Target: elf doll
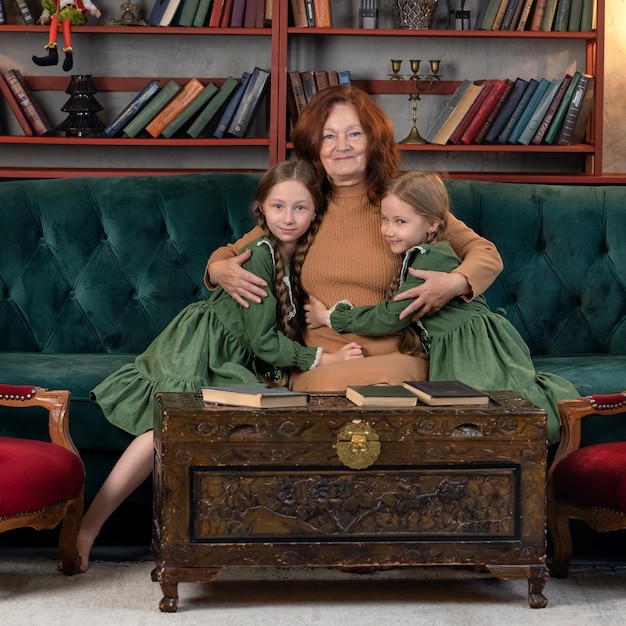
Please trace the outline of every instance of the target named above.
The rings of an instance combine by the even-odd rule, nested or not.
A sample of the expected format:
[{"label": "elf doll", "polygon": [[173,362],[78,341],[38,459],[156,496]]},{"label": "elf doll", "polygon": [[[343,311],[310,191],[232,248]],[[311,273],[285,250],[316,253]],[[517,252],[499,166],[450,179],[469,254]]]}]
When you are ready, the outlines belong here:
[{"label": "elf doll", "polygon": [[71,43],[71,26],[85,25],[87,12],[97,18],[101,16],[101,11],[89,0],[42,0],[43,10],[38,20],[38,24],[45,24],[50,20],[49,42],[43,47],[48,50],[48,55],[41,57],[33,56],[32,61],[39,66],[49,66],[58,64],[57,37],[59,22],[63,29],[65,59],[63,63],[63,71],[70,71],[73,66],[73,51]]}]

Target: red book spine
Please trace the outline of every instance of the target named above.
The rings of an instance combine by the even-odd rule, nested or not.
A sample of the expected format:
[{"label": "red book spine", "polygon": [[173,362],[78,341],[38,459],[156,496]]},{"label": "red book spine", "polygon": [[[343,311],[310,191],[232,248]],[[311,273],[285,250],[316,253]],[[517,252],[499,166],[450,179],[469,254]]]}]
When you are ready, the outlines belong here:
[{"label": "red book spine", "polygon": [[498,79],[494,81],[491,89],[484,100],[475,116],[461,137],[460,142],[464,144],[470,144],[493,108],[506,87],[506,82]]}]

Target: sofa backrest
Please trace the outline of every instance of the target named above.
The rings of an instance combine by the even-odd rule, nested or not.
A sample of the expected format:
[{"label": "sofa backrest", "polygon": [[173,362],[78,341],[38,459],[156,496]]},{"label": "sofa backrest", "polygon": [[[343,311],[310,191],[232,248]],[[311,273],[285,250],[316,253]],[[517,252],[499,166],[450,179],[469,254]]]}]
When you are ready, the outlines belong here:
[{"label": "sofa backrest", "polygon": [[[137,353],[143,350],[154,337],[184,306],[204,295],[203,278],[206,261],[214,249],[243,235],[253,225],[249,205],[260,175],[256,173],[203,173],[172,176],[88,178],[0,183],[0,351]],[[586,353],[626,353],[626,186],[541,185],[492,183],[464,180],[448,180],[454,214],[496,244],[504,260],[504,271],[486,294],[492,308],[502,313],[518,328],[535,356]]]},{"label": "sofa backrest", "polygon": [[496,244],[504,262],[504,270],[486,295],[491,307],[505,315],[521,333],[534,355],[556,355],[590,353],[626,354],[626,186],[541,185],[450,180],[448,184],[454,213],[478,232]]},{"label": "sofa backrest", "polygon": [[54,353],[91,352],[134,353],[142,351],[155,336],[185,305],[202,297],[204,268],[211,251],[247,232],[253,224],[249,206],[260,175],[243,173],[229,174],[203,173],[175,176],[90,178],[5,182],[0,185],[0,267],[0,350]]}]

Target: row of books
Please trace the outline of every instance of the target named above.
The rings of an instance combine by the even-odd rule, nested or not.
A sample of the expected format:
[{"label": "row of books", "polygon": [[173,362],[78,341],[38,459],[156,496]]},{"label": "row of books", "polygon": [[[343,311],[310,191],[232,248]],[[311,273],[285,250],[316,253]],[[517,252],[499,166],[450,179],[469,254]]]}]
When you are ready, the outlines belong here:
[{"label": "row of books", "polygon": [[[25,0],[11,0],[14,4],[18,15],[24,24],[31,25],[35,23],[35,19],[29,6]],[[0,25],[7,23],[7,9],[5,4],[5,0],[0,0]]]},{"label": "row of books", "polygon": [[291,11],[294,27],[324,28],[328,28],[332,27],[332,17],[331,0],[291,0]]},{"label": "row of books", "polygon": [[570,145],[584,142],[588,122],[592,112],[595,80],[591,75],[576,71],[572,75],[567,74],[561,79],[549,80],[545,78],[535,79],[488,79],[475,81],[463,80],[424,137],[428,143],[442,145],[451,144],[507,144],[538,145],[543,144]]},{"label": "row of books", "polygon": [[318,91],[327,87],[335,85],[351,85],[351,76],[349,70],[334,71],[318,70],[299,71],[295,70],[288,72],[289,87],[288,96],[288,107],[291,120],[294,125],[305,106]]},{"label": "row of books", "polygon": [[476,30],[559,31],[593,31],[595,16],[595,0],[481,0],[474,27]]},{"label": "row of books", "polygon": [[244,72],[240,80],[229,76],[219,88],[211,81],[205,85],[195,77],[182,86],[172,79],[162,87],[157,80],[151,80],[105,128],[103,132],[108,137],[123,136],[133,138],[146,133],[155,138],[162,136],[168,138],[179,135],[191,137],[210,136],[221,138],[225,136],[243,137],[247,135],[269,85],[269,72],[256,66],[252,72]]},{"label": "row of books", "polygon": [[42,136],[51,134],[55,130],[46,115],[40,104],[34,96],[22,74],[17,68],[1,72],[0,81],[0,90],[23,131],[25,136]]},{"label": "row of books", "polygon": [[[431,406],[460,405],[488,405],[490,400],[489,394],[457,381],[407,381],[400,385],[376,385],[348,386],[345,397],[358,406],[385,406],[406,407],[417,406],[418,401]],[[283,387],[266,388],[246,385],[227,385],[214,387],[206,386],[202,388],[203,401],[211,403],[261,408],[306,406],[308,402],[308,393],[293,391]]]},{"label": "row of books", "polygon": [[229,28],[263,28],[271,26],[272,12],[272,0],[156,0],[148,17],[148,24],[154,26],[171,26]]}]

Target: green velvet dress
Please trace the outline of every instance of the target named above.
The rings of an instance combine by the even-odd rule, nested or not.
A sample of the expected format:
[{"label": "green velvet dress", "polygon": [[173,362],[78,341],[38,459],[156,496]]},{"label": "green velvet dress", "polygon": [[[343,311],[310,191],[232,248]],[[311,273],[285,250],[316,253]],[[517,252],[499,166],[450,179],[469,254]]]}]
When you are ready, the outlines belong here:
[{"label": "green velvet dress", "polygon": [[[109,376],[92,390],[91,396],[100,406],[110,422],[134,435],[139,435],[153,427],[154,396],[157,391],[180,392],[199,392],[202,386],[231,384],[262,385],[257,378],[257,372],[278,379],[282,368],[310,369],[318,362],[321,349],[303,346],[289,339],[276,329],[276,300],[270,289],[266,298],[259,304],[251,303],[249,308],[242,307],[223,289],[217,288],[209,299],[191,304],[181,311],[134,362],[124,366]],[[263,237],[249,243],[253,254],[243,267],[267,281],[270,286],[275,283],[275,268],[272,244]],[[285,279],[288,285],[288,267]],[[292,301],[292,314],[296,310]]]},{"label": "green velvet dress", "polygon": [[[546,410],[548,417],[548,439],[552,444],[560,438],[560,424],[556,404],[559,400],[576,398],[580,395],[572,383],[554,374],[536,372],[528,347],[512,324],[502,316],[490,310],[484,297],[480,296],[469,302],[457,297],[436,313],[422,319],[418,327],[429,355],[429,379],[434,380],[457,380],[482,390],[514,390],[536,405]],[[397,331],[406,326],[409,320],[399,320],[398,315],[406,306],[406,302],[388,301],[375,306],[352,308],[349,302],[340,302],[332,309],[330,319],[332,328],[337,331],[373,335],[386,335]],[[415,269],[451,272],[461,262],[447,242],[417,246],[405,253],[400,291],[405,291],[424,282],[407,273],[409,265]]]}]

